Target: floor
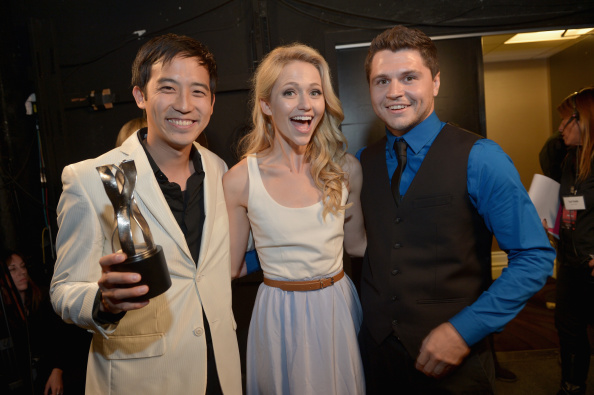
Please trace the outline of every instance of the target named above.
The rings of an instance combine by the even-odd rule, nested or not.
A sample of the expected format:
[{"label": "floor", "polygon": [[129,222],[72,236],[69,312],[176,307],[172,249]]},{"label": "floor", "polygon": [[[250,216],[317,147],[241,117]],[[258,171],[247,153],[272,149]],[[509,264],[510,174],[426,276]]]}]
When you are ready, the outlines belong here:
[{"label": "floor", "polygon": [[[560,378],[560,368],[558,356],[558,350],[554,349],[548,350],[540,350],[518,351],[498,352],[497,355],[500,365],[515,373],[518,378],[516,382],[512,383],[503,382],[498,380],[496,382],[497,395],[556,395],[559,388]],[[594,394],[594,374],[590,373],[587,384],[588,391],[587,394]],[[591,360],[591,372],[594,366],[594,356]]]}]

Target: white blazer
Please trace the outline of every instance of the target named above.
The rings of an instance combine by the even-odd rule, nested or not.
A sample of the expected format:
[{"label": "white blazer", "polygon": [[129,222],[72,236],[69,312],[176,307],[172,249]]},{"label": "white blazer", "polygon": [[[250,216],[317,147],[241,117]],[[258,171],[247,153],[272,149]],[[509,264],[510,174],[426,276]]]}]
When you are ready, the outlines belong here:
[{"label": "white blazer", "polygon": [[[219,157],[197,144],[205,173],[204,185],[205,219],[199,259],[196,267],[182,232],[168,206],[137,136],[133,134],[123,145],[97,158],[66,166],[62,174],[63,190],[58,207],[57,261],[50,291],[54,309],[65,321],[74,323],[94,333],[89,356],[86,387],[86,394],[204,394],[206,387],[206,347],[202,308],[209,322],[220,383],[225,394],[242,394],[240,364],[231,297],[228,218],[221,181],[227,166]],[[118,164],[125,159],[133,159],[137,168],[136,201],[151,230],[155,244],[163,247],[173,285],[167,292],[155,298],[144,308],[126,313],[118,324],[101,326],[92,319],[92,312],[101,273],[99,258],[111,252],[111,236],[114,224],[114,212],[96,168],[101,165]],[[140,233],[135,235],[135,240],[142,240]]]}]

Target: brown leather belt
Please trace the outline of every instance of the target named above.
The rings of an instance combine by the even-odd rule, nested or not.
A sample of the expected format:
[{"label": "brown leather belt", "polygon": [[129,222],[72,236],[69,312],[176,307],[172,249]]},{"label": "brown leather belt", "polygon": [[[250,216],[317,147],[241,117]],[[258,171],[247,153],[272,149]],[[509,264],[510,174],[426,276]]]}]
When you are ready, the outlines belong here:
[{"label": "brown leather belt", "polygon": [[322,289],[334,285],[338,281],[344,277],[344,272],[342,269],[339,273],[331,277],[321,278],[317,280],[305,281],[283,281],[275,280],[264,278],[263,282],[267,285],[273,287],[279,288],[285,291],[309,291]]}]

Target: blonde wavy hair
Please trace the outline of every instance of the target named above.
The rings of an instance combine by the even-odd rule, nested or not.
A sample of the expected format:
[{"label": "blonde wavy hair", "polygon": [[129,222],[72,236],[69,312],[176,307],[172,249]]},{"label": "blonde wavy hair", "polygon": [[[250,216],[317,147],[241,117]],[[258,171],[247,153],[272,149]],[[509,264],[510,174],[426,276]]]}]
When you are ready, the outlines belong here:
[{"label": "blonde wavy hair", "polygon": [[341,104],[332,87],[329,68],[328,64],[318,51],[306,45],[299,43],[278,47],[266,55],[258,67],[252,80],[252,94],[251,103],[253,107],[252,114],[253,129],[241,140],[240,149],[243,153],[242,157],[263,151],[273,146],[275,135],[271,117],[263,113],[260,105],[260,101],[270,102],[272,89],[285,65],[295,61],[300,61],[312,64],[320,73],[325,104],[325,112],[312,137],[306,149],[305,160],[311,165],[311,174],[317,188],[322,192],[324,205],[323,216],[329,213],[336,214],[347,207],[341,204],[343,182],[348,182],[348,175],[341,169],[345,159],[347,141],[338,128],[344,118]]}]

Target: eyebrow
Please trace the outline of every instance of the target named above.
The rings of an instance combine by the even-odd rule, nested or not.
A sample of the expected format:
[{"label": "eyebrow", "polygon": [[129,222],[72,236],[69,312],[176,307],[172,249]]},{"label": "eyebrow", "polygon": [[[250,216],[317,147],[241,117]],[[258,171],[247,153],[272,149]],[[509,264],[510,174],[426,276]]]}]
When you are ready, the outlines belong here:
[{"label": "eyebrow", "polygon": [[[179,86],[179,82],[174,79],[165,77],[157,80],[158,85],[159,84],[166,83],[171,83]],[[194,82],[190,85],[193,86],[198,86],[203,88],[209,91],[210,93],[210,89],[209,85],[202,83],[198,82]]]},{"label": "eyebrow", "polygon": [[[400,71],[396,71],[396,78],[400,78],[400,77],[409,75],[414,74],[418,74],[420,70],[412,69],[407,69]],[[388,79],[394,78],[391,74],[383,73],[373,76],[371,76],[370,80],[374,80],[379,78],[383,78]]]},{"label": "eyebrow", "polygon": [[376,75],[372,76],[371,75],[371,80],[382,79],[387,79],[391,78],[391,77],[384,73]]},{"label": "eyebrow", "polygon": [[[291,81],[284,83],[282,86],[284,87],[288,85],[297,87],[297,86],[301,85],[296,81]],[[314,82],[305,86],[309,87],[313,87],[313,86],[322,88],[322,84],[320,83]]]}]

